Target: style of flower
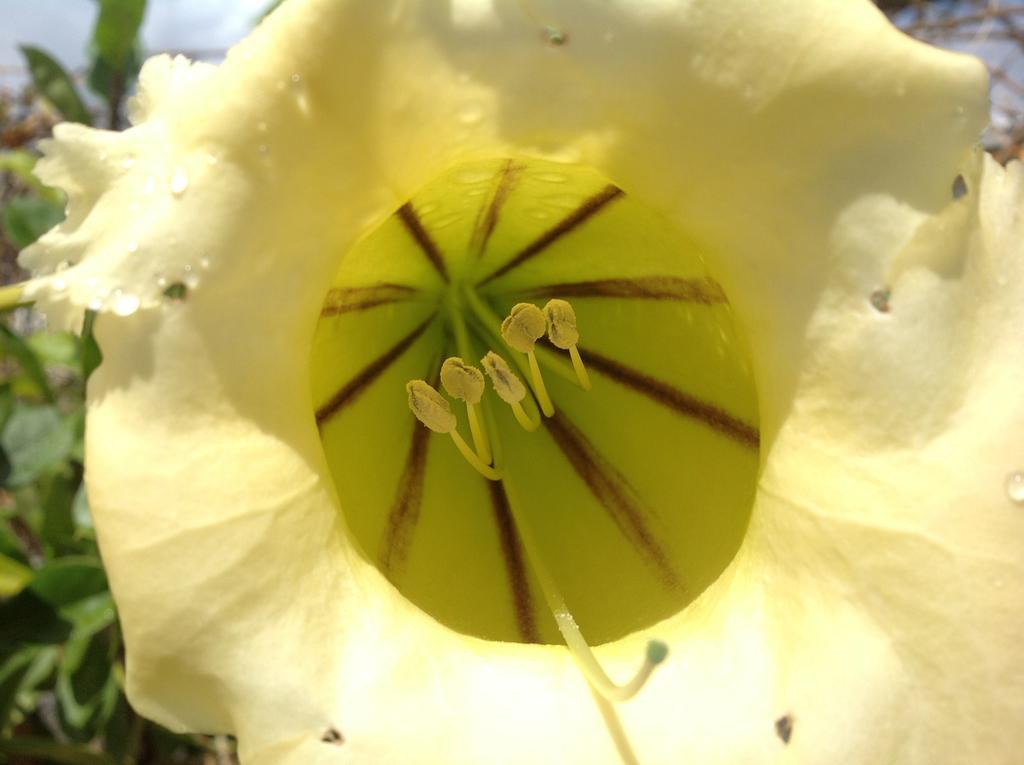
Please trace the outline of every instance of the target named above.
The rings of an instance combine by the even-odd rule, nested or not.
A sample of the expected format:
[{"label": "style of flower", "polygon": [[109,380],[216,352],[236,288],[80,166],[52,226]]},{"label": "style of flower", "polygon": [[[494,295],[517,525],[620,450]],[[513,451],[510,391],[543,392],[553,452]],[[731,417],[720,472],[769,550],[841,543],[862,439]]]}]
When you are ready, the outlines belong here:
[{"label": "style of flower", "polygon": [[[980,63],[904,39],[866,0],[487,2],[289,0],[218,68],[161,56],[145,65],[130,129],[118,135],[65,124],[38,167],[44,181],[68,191],[68,220],[23,256],[38,276],[25,289],[57,322],[74,323],[91,308],[105,359],[89,383],[86,485],[126,638],[129,695],[139,711],[173,728],[236,733],[244,763],[755,763],[760,762],[1011,763],[1021,749],[1024,685],[1019,659],[1024,520],[1018,488],[1024,406],[1022,174],[971,151],[985,118],[986,84]],[[480,461],[502,480],[480,475],[441,435],[417,425],[405,405],[405,385],[451,356],[478,367],[485,350],[500,355],[531,392],[520,425],[505,398],[482,392],[479,427],[502,451]],[[510,486],[535,509],[536,549],[594,644],[598,662],[615,678],[631,673],[652,637],[671,651],[633,700],[616,705],[591,691],[542,601]],[[502,346],[500,320],[516,303],[570,300],[592,389],[573,385],[568,352],[539,342],[538,367],[551,390],[553,416],[545,418],[529,355]],[[411,530],[406,509],[458,502],[435,525]],[[466,431],[475,382],[450,404],[456,427]],[[723,355],[699,347],[714,329],[728,339]],[[615,445],[615,427],[651,437]],[[633,515],[632,488],[656,513]],[[549,533],[557,522],[576,531],[570,543]],[[531,203],[549,216],[527,225]],[[968,193],[952,199],[958,173]]]}]

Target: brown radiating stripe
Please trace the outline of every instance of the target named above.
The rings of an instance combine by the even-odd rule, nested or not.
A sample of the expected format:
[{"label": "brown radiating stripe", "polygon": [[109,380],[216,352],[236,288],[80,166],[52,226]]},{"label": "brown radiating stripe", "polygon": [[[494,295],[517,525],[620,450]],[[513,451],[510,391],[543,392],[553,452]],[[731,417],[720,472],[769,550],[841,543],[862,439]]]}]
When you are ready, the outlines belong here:
[{"label": "brown radiating stripe", "polygon": [[351,312],[361,311],[381,305],[397,302],[408,299],[418,292],[417,288],[405,285],[389,283],[379,283],[379,284],[361,287],[341,288],[330,289],[326,297],[321,312],[321,316],[328,317]]},{"label": "brown radiating stripe", "polygon": [[505,264],[479,282],[478,287],[486,284],[518,267],[544,250],[557,240],[580,226],[605,207],[609,203],[623,195],[623,190],[609,183],[604,189],[583,201],[579,207],[535,240]]},{"label": "brown radiating stripe", "polygon": [[410,202],[406,202],[399,209],[396,214],[437,272],[445,282],[449,282],[449,277],[443,256],[435,243],[425,228],[418,214]]},{"label": "brown radiating stripe", "polygon": [[684,392],[668,384],[601,354],[578,347],[580,354],[588,368],[595,370],[623,385],[684,416],[692,418],[750,448],[758,448],[761,439],[757,428],[731,415],[723,409]]},{"label": "brown radiating stripe", "polygon": [[[406,560],[414,531],[420,516],[428,453],[430,430],[421,424],[415,417],[411,417],[413,430],[410,439],[410,443],[395,499],[389,512],[387,528],[380,547],[379,555],[382,571],[394,583]],[[434,360],[424,379],[436,388],[439,382],[442,355]]]},{"label": "brown radiating stripe", "polygon": [[488,481],[488,485],[492,509],[498,532],[512,596],[517,627],[524,643],[541,643],[536,622],[536,618],[527,573],[522,545],[515,526],[504,485],[499,481]]},{"label": "brown radiating stripe", "polygon": [[665,585],[673,589],[680,587],[678,577],[671,566],[667,555],[647,526],[639,498],[624,476],[605,458],[596,449],[585,435],[559,410],[551,418],[542,418],[544,424],[555,443],[594,496],[605,509],[613,521],[626,538],[658,572]]},{"label": "brown radiating stripe", "polygon": [[387,529],[381,545],[379,558],[383,573],[393,581],[400,567],[406,560],[412,535],[419,520],[428,452],[430,430],[413,418],[412,432],[404,466],[396,496],[388,517]]},{"label": "brown radiating stripe", "polygon": [[354,402],[369,385],[406,351],[423,333],[434,319],[433,313],[419,325],[384,353],[365,367],[352,379],[341,387],[326,403],[316,410],[315,417],[318,428],[344,407]]},{"label": "brown radiating stripe", "polygon": [[501,211],[509,196],[524,166],[511,159],[507,159],[498,175],[497,183],[491,196],[489,204],[481,207],[474,230],[469,250],[479,258],[483,255],[499,219]]},{"label": "brown radiating stripe", "polygon": [[629,279],[625,278],[547,284],[524,290],[517,290],[517,294],[532,298],[558,297],[563,298],[617,298],[688,302],[711,305],[728,302],[721,285],[709,278],[686,279],[669,276],[652,276]]}]

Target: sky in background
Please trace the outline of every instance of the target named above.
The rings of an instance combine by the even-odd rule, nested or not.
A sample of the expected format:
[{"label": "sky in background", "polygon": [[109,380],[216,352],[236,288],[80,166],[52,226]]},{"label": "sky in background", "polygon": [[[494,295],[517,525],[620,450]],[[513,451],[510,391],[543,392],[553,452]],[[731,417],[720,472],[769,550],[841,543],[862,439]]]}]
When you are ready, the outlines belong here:
[{"label": "sky in background", "polygon": [[[17,45],[30,44],[47,50],[71,70],[81,69],[86,63],[85,49],[97,11],[97,3],[92,0],[0,0],[0,85],[12,87],[23,79],[23,64]],[[221,51],[242,38],[251,29],[253,21],[268,4],[268,0],[149,0],[142,36],[146,53],[173,50],[193,52]]]}]

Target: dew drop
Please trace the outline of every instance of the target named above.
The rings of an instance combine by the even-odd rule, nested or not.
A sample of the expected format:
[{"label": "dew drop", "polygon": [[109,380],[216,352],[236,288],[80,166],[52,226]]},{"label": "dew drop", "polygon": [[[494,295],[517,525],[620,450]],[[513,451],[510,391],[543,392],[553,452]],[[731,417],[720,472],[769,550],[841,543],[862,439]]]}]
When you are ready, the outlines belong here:
[{"label": "dew drop", "polygon": [[565,174],[557,172],[541,172],[535,174],[533,177],[543,182],[550,183],[566,183],[570,178]]},{"label": "dew drop", "polygon": [[51,286],[54,291],[59,292],[63,292],[67,287],[67,283],[65,279],[60,277],[56,277],[51,282]]},{"label": "dew drop", "polygon": [[458,173],[456,177],[459,182],[466,185],[472,185],[489,181],[493,178],[493,172],[487,170],[469,169]]},{"label": "dew drop", "polygon": [[96,312],[102,309],[103,303],[102,299],[98,297],[94,297],[88,302],[87,306],[88,310]]},{"label": "dew drop", "polygon": [[174,171],[171,181],[170,190],[174,196],[180,196],[187,190],[189,183],[189,179],[184,169],[179,166]]},{"label": "dew drop", "polygon": [[478,124],[483,118],[483,110],[477,105],[471,105],[464,108],[459,114],[459,119],[463,124],[470,125]]},{"label": "dew drop", "polygon": [[207,155],[206,160],[208,165],[212,166],[218,164],[218,157],[214,154],[211,153]]},{"label": "dew drop", "polygon": [[451,213],[431,221],[431,229],[441,229],[446,228],[457,222],[463,218],[463,213]]},{"label": "dew drop", "polygon": [[151,176],[146,179],[143,190],[144,194],[150,195],[154,192],[155,188],[155,179]]},{"label": "dew drop", "polygon": [[128,170],[134,167],[136,160],[130,157],[123,160],[121,164],[123,169]]},{"label": "dew drop", "polygon": [[199,262],[199,266],[204,270],[208,270],[211,264],[210,259],[203,257]]},{"label": "dew drop", "polygon": [[1024,471],[1019,470],[1011,473],[1007,476],[1005,485],[1007,494],[1011,501],[1019,505],[1024,505]]},{"label": "dew drop", "polygon": [[269,154],[269,148],[267,144],[260,144],[258,147],[258,151],[261,155],[265,155]]},{"label": "dew drop", "polygon": [[293,85],[297,85],[301,84],[302,80],[301,76],[297,73],[293,73],[290,78],[290,80]]},{"label": "dew drop", "polygon": [[127,250],[129,254],[134,254],[138,251],[139,247],[138,242],[132,240],[127,246]]},{"label": "dew drop", "polygon": [[118,290],[114,292],[112,307],[113,312],[120,316],[129,316],[135,313],[140,307],[140,299],[135,295]]}]

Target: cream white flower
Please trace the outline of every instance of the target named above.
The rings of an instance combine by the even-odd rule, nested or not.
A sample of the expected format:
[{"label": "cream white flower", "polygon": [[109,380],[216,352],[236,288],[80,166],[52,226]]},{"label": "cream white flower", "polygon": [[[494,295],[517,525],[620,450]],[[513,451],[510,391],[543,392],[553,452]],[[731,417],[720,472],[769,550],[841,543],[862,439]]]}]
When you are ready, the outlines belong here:
[{"label": "cream white flower", "polygon": [[[518,3],[511,0],[290,0],[217,68],[159,57],[145,65],[131,130],[118,135],[71,125],[59,127],[39,173],[69,193],[68,220],[24,256],[39,275],[28,291],[58,321],[96,307],[104,362],[88,386],[87,475],[89,497],[126,636],[129,695],[139,711],[173,728],[236,733],[244,763],[768,763],[1011,763],[1020,757],[1024,700],[1019,609],[1024,593],[1024,509],[1007,495],[1006,476],[1024,466],[1022,173],[971,152],[987,111],[985,72],[975,60],[930,49],[902,36],[865,0],[637,0]],[[353,544],[312,413],[310,353],[325,294],[355,244],[450,167],[507,156],[591,167],[697,242],[728,296],[750,351],[761,429],[761,470],[750,526],[731,565],[695,602],[654,626],[597,650],[614,675],[630,671],[649,633],[669,642],[672,654],[636,698],[615,708],[596,704],[564,647],[483,640],[446,627],[401,595]],[[163,299],[168,285],[188,289],[184,302]],[[969,191],[953,201],[950,187],[959,172]]]}]

